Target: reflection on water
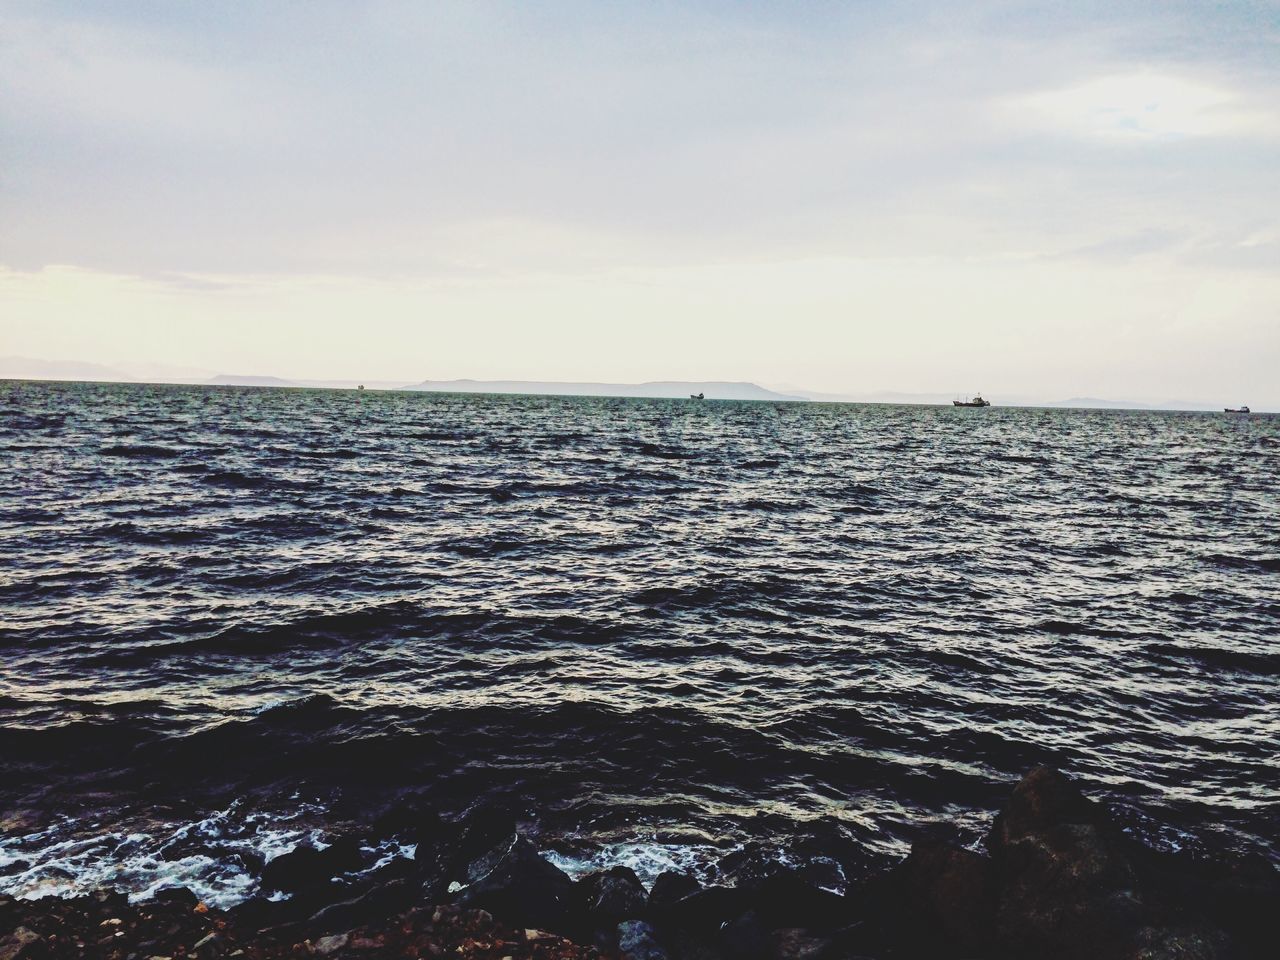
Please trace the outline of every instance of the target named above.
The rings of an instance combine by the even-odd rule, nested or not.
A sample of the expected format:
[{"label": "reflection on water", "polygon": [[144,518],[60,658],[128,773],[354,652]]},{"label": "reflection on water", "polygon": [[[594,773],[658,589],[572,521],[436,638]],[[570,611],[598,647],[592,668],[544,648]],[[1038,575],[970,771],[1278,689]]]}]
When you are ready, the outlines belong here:
[{"label": "reflection on water", "polygon": [[[929,824],[956,820],[972,842],[1011,781],[1036,762],[1057,763],[1106,795],[1132,827],[1162,846],[1223,844],[1277,853],[1280,632],[1280,418],[1197,414],[751,403],[13,383],[0,385],[0,763],[13,772],[0,786],[0,888],[74,882],[76,850],[129,849],[130,863],[156,857],[169,836],[230,808],[229,835],[196,854],[239,878],[233,860],[248,848],[342,821],[373,801],[414,789],[447,812],[490,803],[513,810],[548,848],[583,862],[717,856],[766,839],[776,857],[836,858],[840,873],[899,851]],[[125,881],[141,890],[165,869],[163,857]]]}]

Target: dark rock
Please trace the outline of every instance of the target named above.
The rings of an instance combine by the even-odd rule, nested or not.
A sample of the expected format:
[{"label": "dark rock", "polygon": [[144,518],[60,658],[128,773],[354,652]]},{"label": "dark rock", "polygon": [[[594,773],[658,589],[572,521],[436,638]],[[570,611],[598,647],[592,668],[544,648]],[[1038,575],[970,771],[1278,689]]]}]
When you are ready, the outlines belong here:
[{"label": "dark rock", "polygon": [[313,906],[308,910],[309,905],[296,900],[272,901],[258,896],[234,905],[226,914],[237,928],[253,931],[262,931],[280,927],[299,922],[315,910]]},{"label": "dark rock", "polygon": [[764,876],[747,885],[741,892],[747,898],[756,914],[765,925],[771,928],[786,927],[800,927],[832,930],[849,922],[850,906],[844,897],[815,887],[801,876],[791,871],[781,870]]},{"label": "dark rock", "polygon": [[417,794],[407,794],[385,807],[374,819],[372,825],[373,834],[381,838],[393,837],[403,841],[429,847],[443,843],[452,833],[426,798]]},{"label": "dark rock", "polygon": [[30,868],[29,861],[18,859],[4,865],[0,865],[0,876],[6,876],[20,873]]},{"label": "dark rock", "polygon": [[630,920],[619,923],[616,930],[619,953],[628,960],[668,960],[668,955],[658,941],[656,931],[649,923],[639,920]]},{"label": "dark rock", "polygon": [[462,906],[485,909],[507,922],[527,927],[542,928],[564,934],[581,928],[583,911],[574,882],[565,874],[540,856],[531,842],[522,837],[514,836],[483,856],[472,862],[463,877],[464,886],[456,893],[455,902]]},{"label": "dark rock", "polygon": [[691,874],[679,872],[669,871],[661,874],[657,877],[649,893],[648,902],[650,907],[658,907],[674,902],[699,891],[701,887],[696,878]]},{"label": "dark rock", "polygon": [[260,875],[266,863],[265,858],[254,850],[242,850],[227,851],[223,859],[237,864],[246,872],[253,875]]},{"label": "dark rock", "polygon": [[468,815],[462,822],[450,844],[451,866],[456,870],[460,870],[517,834],[517,822],[513,814],[506,810],[498,808],[483,808]]},{"label": "dark rock", "polygon": [[326,932],[353,928],[360,925],[376,923],[380,919],[406,910],[418,900],[418,888],[407,880],[399,879],[374,887],[358,897],[328,905],[307,920],[307,927],[313,932]]},{"label": "dark rock", "polygon": [[989,859],[971,851],[936,841],[920,841],[913,845],[910,856],[891,872],[886,879],[875,920],[880,926],[892,925],[896,927],[889,939],[915,944],[946,945],[972,953],[982,953],[990,947],[996,907],[994,867]]},{"label": "dark rock", "polygon": [[19,926],[6,936],[0,939],[0,960],[21,960],[26,957],[31,957],[42,944],[42,939],[39,934],[25,926]]},{"label": "dark rock", "polygon": [[350,935],[345,933],[320,937],[314,942],[313,947],[315,954],[321,956],[328,956],[344,949],[350,941]]},{"label": "dark rock", "polygon": [[195,893],[186,887],[176,886],[161,888],[154,893],[154,901],[161,903],[175,904],[193,909],[199,901]]},{"label": "dark rock", "polygon": [[212,960],[223,953],[223,938],[216,932],[210,932],[193,944],[189,952],[191,956],[203,960]]},{"label": "dark rock", "polygon": [[1129,960],[1221,960],[1232,955],[1227,939],[1223,933],[1203,928],[1145,928],[1139,931],[1135,939],[1135,946]]},{"label": "dark rock", "polygon": [[1100,805],[1086,799],[1066,776],[1044,766],[1027,773],[996,820],[986,842],[993,858],[998,894],[994,933],[1004,949],[1017,955],[1096,960],[1126,956],[1139,927],[1147,925],[1150,912],[1141,895],[1135,871],[1123,852],[1123,838]]},{"label": "dark rock", "polygon": [[715,873],[727,886],[744,887],[756,883],[769,876],[786,869],[779,860],[779,851],[760,843],[750,843],[739,849],[735,850],[725,855],[718,860],[715,867]]},{"label": "dark rock", "polygon": [[310,892],[326,885],[336,876],[359,869],[362,859],[359,843],[353,838],[339,837],[323,850],[313,846],[300,846],[294,850],[268,861],[262,869],[260,883],[263,890],[296,893]]},{"label": "dark rock", "polygon": [[767,960],[771,951],[771,947],[767,929],[756,911],[749,911],[725,925],[721,932],[721,940],[725,955],[740,960]]},{"label": "dark rock", "polygon": [[579,882],[583,902],[592,922],[600,926],[615,927],[622,921],[642,918],[646,912],[648,899],[642,883],[631,868],[623,866],[619,866],[589,875]]},{"label": "dark rock", "polygon": [[128,899],[126,894],[109,888],[100,888],[91,892],[88,897],[91,908],[102,919],[113,916],[117,916],[128,909]]},{"label": "dark rock", "polygon": [[772,956],[777,960],[820,960],[832,945],[829,938],[817,936],[805,929],[784,928],[773,931],[771,936]]},{"label": "dark rock", "polygon": [[733,919],[740,916],[750,908],[751,900],[747,893],[736,888],[711,886],[669,903],[652,906],[651,917],[660,927],[702,935],[716,932]]},{"label": "dark rock", "polygon": [[1280,915],[1280,870],[1261,857],[1225,857],[1210,861],[1138,847],[1135,852],[1135,863],[1146,889],[1171,902],[1192,908],[1201,921],[1219,927],[1229,934],[1234,945],[1248,958],[1270,958],[1275,952],[1274,918]]}]

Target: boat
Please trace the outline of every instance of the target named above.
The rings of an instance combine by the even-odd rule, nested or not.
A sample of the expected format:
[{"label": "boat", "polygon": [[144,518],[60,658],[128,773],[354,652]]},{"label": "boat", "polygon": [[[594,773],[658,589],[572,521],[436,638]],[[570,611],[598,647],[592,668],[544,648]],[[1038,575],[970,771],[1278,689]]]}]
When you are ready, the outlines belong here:
[{"label": "boat", "polygon": [[697,400],[704,400],[705,398],[704,394],[700,392],[701,393],[695,394],[690,394],[690,399]]},{"label": "boat", "polygon": [[365,390],[365,386],[363,384],[359,384],[361,385],[358,385],[357,389],[361,391]]},{"label": "boat", "polygon": [[991,405],[989,401],[985,400],[980,394],[968,401],[958,400],[953,400],[953,405],[957,407],[987,407]]},{"label": "boat", "polygon": [[1245,405],[1238,408],[1224,408],[1224,412],[1231,413],[1236,413],[1247,414],[1251,412],[1249,406]]}]

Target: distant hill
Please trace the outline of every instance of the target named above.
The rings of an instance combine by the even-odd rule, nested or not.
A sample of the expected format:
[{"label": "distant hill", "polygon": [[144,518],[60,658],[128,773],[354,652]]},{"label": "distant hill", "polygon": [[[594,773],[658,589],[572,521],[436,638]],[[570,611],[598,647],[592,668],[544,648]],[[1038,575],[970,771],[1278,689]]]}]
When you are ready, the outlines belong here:
[{"label": "distant hill", "polygon": [[0,378],[13,379],[108,382],[131,382],[137,379],[119,368],[93,362],[49,360],[16,356],[0,357]]},{"label": "distant hill", "polygon": [[212,371],[163,363],[127,361],[113,364],[68,360],[50,360],[19,356],[0,357],[0,378],[17,379],[102,382],[181,383],[202,383],[212,376]]},{"label": "distant hill", "polygon": [[222,374],[211,379],[199,381],[204,384],[215,385],[246,386],[282,388],[354,389],[362,384],[369,389],[392,390],[411,389],[402,381],[377,381],[292,379],[258,375],[234,375]]},{"label": "distant hill", "polygon": [[654,381],[634,384],[589,382],[489,381],[463,379],[443,381],[428,380],[405,389],[440,392],[550,395],[573,396],[605,396],[655,398],[687,398],[692,394],[702,393],[709,399],[789,401],[804,400],[803,396],[782,394],[749,382],[697,381]]},{"label": "distant hill", "polygon": [[[162,363],[131,361],[108,364],[69,360],[51,360],[11,355],[0,357],[0,379],[115,382],[122,383],[173,383],[280,388],[354,389],[360,384],[371,390],[402,390],[471,393],[681,398],[701,392],[708,399],[861,403],[917,404],[949,406],[960,393],[913,393],[888,391],[836,393],[810,391],[787,385],[774,390],[744,381],[652,381],[637,383],[501,380],[430,380],[409,384],[403,381],[294,379],[265,375],[214,374],[208,370]],[[1108,399],[1084,396],[1055,401],[1032,395],[993,393],[986,395],[995,407],[1030,407],[1221,412],[1224,405],[1238,406],[1249,401],[1241,398],[1220,402],[1155,399]],[[1258,413],[1274,408],[1255,399],[1253,410]]]}]

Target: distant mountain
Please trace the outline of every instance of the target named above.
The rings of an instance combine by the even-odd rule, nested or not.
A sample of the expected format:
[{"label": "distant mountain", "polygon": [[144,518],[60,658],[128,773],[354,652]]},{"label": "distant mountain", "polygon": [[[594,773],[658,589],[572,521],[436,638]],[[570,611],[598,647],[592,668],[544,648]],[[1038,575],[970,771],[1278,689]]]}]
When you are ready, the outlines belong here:
[{"label": "distant mountain", "polygon": [[131,382],[137,379],[119,368],[91,362],[48,360],[17,356],[0,357],[0,378],[13,379],[112,382]]},{"label": "distant mountain", "polygon": [[402,381],[375,381],[288,379],[271,376],[253,375],[235,375],[221,374],[216,377],[198,382],[214,385],[248,386],[278,388],[354,389],[363,384],[367,389],[393,390],[411,389]]},{"label": "distant mountain", "polygon": [[214,375],[215,371],[207,369],[152,362],[131,362],[116,364],[116,366],[137,381],[153,383],[180,383],[193,384],[205,382]]},{"label": "distant mountain", "polygon": [[629,397],[652,398],[687,398],[692,394],[702,393],[709,399],[789,401],[804,400],[803,396],[782,394],[749,382],[695,381],[655,381],[633,384],[588,382],[502,381],[462,380],[424,381],[405,389],[437,392]]},{"label": "distant mountain", "polygon": [[[212,374],[199,368],[135,361],[107,364],[79,361],[49,360],[11,355],[0,357],[0,379],[167,383],[287,388],[353,389],[362,384],[370,390],[406,390],[439,392],[680,398],[701,392],[709,399],[941,405],[948,407],[959,394],[948,393],[864,392],[836,393],[810,391],[789,386],[771,389],[746,381],[651,381],[640,383],[624,383],[494,380],[429,380],[411,385],[401,381],[292,379],[265,375]],[[1221,412],[1224,403],[1160,399],[1119,400],[1091,397],[1047,400],[1042,396],[989,394],[994,407],[1027,407],[1152,410]],[[1254,402],[1255,413],[1276,407]],[[1238,398],[1225,404],[1237,406],[1249,401]]]},{"label": "distant mountain", "polygon": [[817,402],[867,403],[918,405],[950,405],[952,400],[959,398],[960,394],[926,393],[911,393],[884,391],[861,393],[827,393],[797,389],[796,393],[807,399]]}]

